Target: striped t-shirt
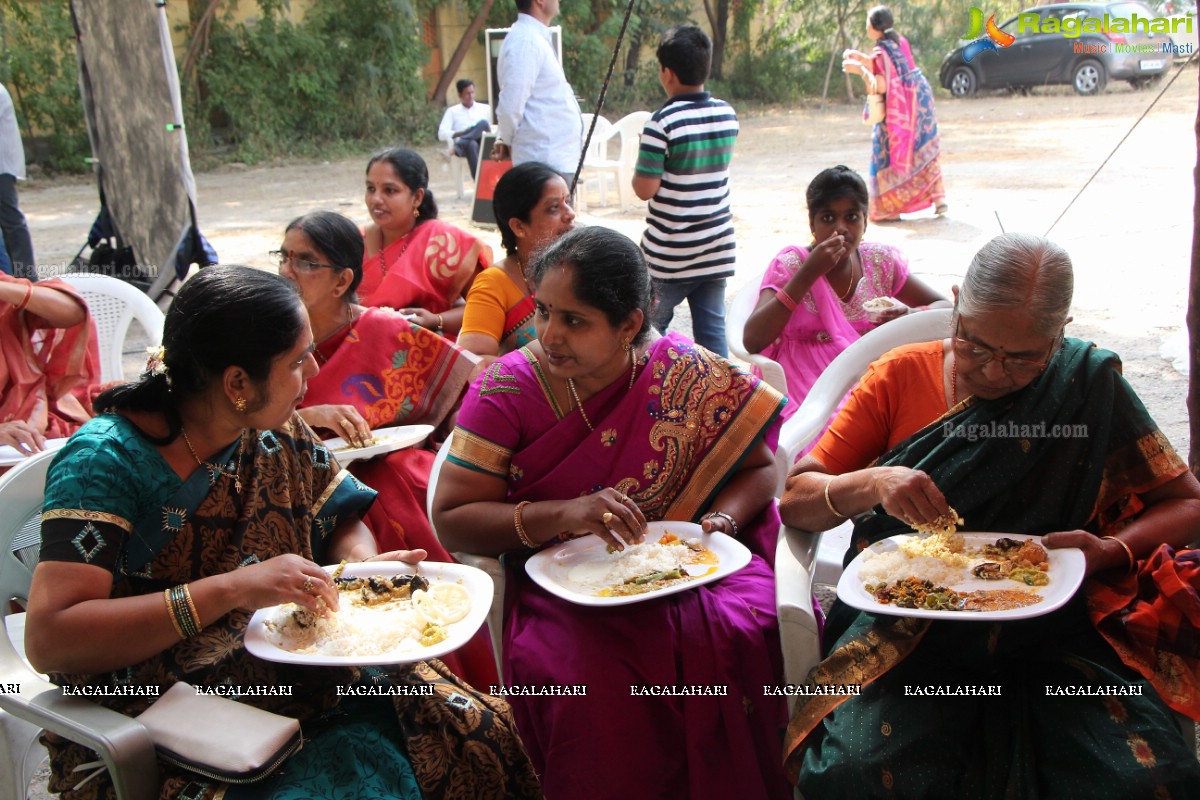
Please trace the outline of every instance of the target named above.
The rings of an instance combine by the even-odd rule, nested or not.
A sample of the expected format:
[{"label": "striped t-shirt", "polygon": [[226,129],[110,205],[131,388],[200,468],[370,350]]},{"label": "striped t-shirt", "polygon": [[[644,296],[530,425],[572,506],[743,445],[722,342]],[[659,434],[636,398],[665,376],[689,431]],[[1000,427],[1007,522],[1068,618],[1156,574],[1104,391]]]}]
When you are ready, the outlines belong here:
[{"label": "striped t-shirt", "polygon": [[645,123],[635,172],[641,176],[661,179],[660,187],[648,204],[647,227],[642,242],[651,276],[663,280],[685,280],[727,277],[734,275],[735,248],[734,229],[729,205],[728,170],[739,127],[735,110],[724,101],[713,99],[707,91],[674,96]]}]

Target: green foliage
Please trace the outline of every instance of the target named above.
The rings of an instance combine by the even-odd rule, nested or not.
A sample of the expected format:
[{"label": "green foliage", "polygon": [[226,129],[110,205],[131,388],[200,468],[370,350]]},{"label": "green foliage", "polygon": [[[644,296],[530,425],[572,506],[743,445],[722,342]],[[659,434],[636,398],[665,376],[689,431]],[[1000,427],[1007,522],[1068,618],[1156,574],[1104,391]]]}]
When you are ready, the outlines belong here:
[{"label": "green foliage", "polygon": [[17,117],[27,149],[33,155],[44,151],[45,166],[57,171],[83,172],[87,169],[84,160],[90,151],[79,92],[76,55],[73,46],[74,28],[65,2],[28,3],[17,0],[0,0],[0,80],[8,89],[13,98]]},{"label": "green foliage", "polygon": [[194,84],[185,88],[186,118],[202,122],[192,126],[191,146],[201,149],[228,143],[237,157],[249,163],[289,154],[314,155],[337,143],[354,141],[381,146],[428,135],[435,121],[428,115],[421,71],[428,57],[416,8],[407,0],[316,0],[298,25],[283,18],[280,0],[258,0],[261,15],[256,24],[236,24],[228,17],[213,22],[207,57],[198,63]]}]

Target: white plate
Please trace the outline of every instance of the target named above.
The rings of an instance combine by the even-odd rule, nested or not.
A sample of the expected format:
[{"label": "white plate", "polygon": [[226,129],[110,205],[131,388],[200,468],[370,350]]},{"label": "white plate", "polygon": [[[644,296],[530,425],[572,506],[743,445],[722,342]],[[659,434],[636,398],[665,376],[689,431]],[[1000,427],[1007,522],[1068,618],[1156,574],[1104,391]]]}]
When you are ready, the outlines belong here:
[{"label": "white plate", "polygon": [[435,429],[432,425],[419,424],[384,428],[373,430],[372,434],[376,440],[376,444],[360,448],[348,447],[346,441],[339,436],[324,441],[325,446],[332,452],[343,467],[356,460],[368,459],[373,457],[420,443],[428,437]]},{"label": "white plate", "polygon": [[[1014,581],[988,581],[971,576],[948,587],[960,591],[970,591],[982,589],[1018,589],[1031,591],[1044,597],[1041,602],[1020,608],[991,611],[957,611],[901,608],[893,604],[879,603],[864,587],[859,574],[865,552],[858,555],[844,571],[837,585],[837,597],[854,608],[883,615],[966,621],[988,621],[1026,619],[1050,613],[1068,602],[1082,583],[1086,562],[1081,550],[1075,548],[1047,549],[1050,584],[1033,588]],[[961,532],[968,549],[978,548],[1004,537],[1020,541],[1040,540],[1040,536],[1007,533]],[[897,541],[916,534],[902,534],[872,544],[867,550],[884,553],[898,550]],[[892,579],[901,579],[908,576],[896,575]]]},{"label": "white plate", "polygon": [[[493,599],[493,583],[491,577],[481,570],[466,565],[424,561],[418,566],[391,561],[349,563],[342,573],[342,577],[358,577],[376,575],[420,574],[435,584],[439,582],[461,582],[471,598],[471,609],[464,619],[446,626],[449,633],[448,639],[431,646],[400,650],[369,656],[335,656],[295,653],[277,646],[268,637],[264,622],[279,606],[260,609],[251,617],[244,639],[247,651],[261,659],[275,662],[322,666],[359,666],[410,663],[441,656],[456,650],[469,641],[485,620]],[[336,567],[326,565],[325,570],[331,573]]]},{"label": "white plate", "polygon": [[[5,445],[0,445],[0,467],[14,466],[30,457],[13,447]],[[44,448],[45,451],[54,451],[60,448],[67,440],[66,436],[62,438],[51,438],[46,440]]]},{"label": "white plate", "polygon": [[533,580],[549,592],[572,603],[588,606],[616,606],[642,602],[683,591],[718,580],[745,567],[751,561],[751,553],[742,543],[722,533],[705,534],[699,525],[683,522],[660,521],[647,523],[646,542],[657,542],[669,531],[681,539],[702,537],[704,543],[719,559],[718,568],[711,573],[656,590],[629,596],[603,597],[596,594],[602,587],[596,584],[577,582],[570,577],[571,570],[586,564],[601,564],[620,556],[606,552],[607,543],[597,536],[591,535],[565,542],[540,551],[526,561],[526,571]]}]

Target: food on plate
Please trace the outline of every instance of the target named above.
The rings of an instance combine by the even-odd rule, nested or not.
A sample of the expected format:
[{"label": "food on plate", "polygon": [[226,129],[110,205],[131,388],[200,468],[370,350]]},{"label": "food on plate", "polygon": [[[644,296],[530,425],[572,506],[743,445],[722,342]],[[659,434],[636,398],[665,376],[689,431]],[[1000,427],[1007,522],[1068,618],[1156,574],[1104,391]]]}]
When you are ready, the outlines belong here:
[{"label": "food on plate", "polygon": [[914,577],[908,577],[884,584],[869,584],[864,587],[883,605],[892,604],[904,608],[949,611],[999,611],[1024,607],[1042,602],[1043,597],[1033,592],[1011,589],[960,591]]},{"label": "food on plate", "polygon": [[890,297],[881,297],[873,298],[863,303],[864,310],[871,311],[881,311],[889,309],[897,305]]},{"label": "food on plate", "polygon": [[307,655],[371,657],[393,652],[416,651],[443,641],[450,635],[447,626],[464,619],[471,610],[471,597],[462,585],[452,582],[433,582],[421,575],[373,576],[336,578],[334,582],[340,594],[339,611],[320,616],[294,603],[280,605],[263,621],[268,640],[286,651]]},{"label": "food on plate", "polygon": [[[1013,582],[1024,587],[1040,587],[1050,584],[1049,555],[1038,541],[1001,537],[977,547],[970,547],[963,535],[942,530],[931,535],[898,537],[893,551],[869,549],[862,554],[859,564],[859,577],[864,587],[878,602],[906,608],[989,611],[1018,608],[1040,602],[1042,598],[1034,591],[1010,588]],[[977,589],[975,581],[1007,582],[997,589]]]},{"label": "food on plate", "polygon": [[593,583],[598,587],[596,594],[603,597],[619,597],[646,593],[711,573],[718,568],[719,558],[698,538],[682,539],[668,531],[659,541],[625,546],[623,551],[607,553],[601,571],[592,575],[579,573],[572,577],[580,582]]},{"label": "food on plate", "polygon": [[357,445],[343,439],[343,444],[331,449],[332,452],[341,452],[350,450],[361,449],[374,446],[385,441],[375,436],[370,436],[363,440],[362,445]]},{"label": "food on plate", "polygon": [[953,535],[957,530],[957,526],[964,524],[964,519],[951,507],[948,513],[939,517],[931,523],[919,523],[913,526],[916,531],[921,534],[935,534],[946,537]]}]

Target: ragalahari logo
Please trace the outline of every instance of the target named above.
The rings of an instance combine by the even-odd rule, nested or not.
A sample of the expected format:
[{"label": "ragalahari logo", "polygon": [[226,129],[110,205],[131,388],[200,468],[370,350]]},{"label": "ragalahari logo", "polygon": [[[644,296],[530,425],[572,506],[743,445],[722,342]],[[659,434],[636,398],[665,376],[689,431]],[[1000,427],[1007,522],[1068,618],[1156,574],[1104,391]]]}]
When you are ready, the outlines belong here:
[{"label": "ragalahari logo", "polygon": [[975,6],[970,8],[969,30],[964,39],[973,40],[964,49],[962,55],[965,62],[970,62],[978,55],[986,51],[993,51],[1010,46],[1015,40],[1015,36],[1000,30],[996,24],[994,14],[989,17],[985,25],[983,11]]}]

